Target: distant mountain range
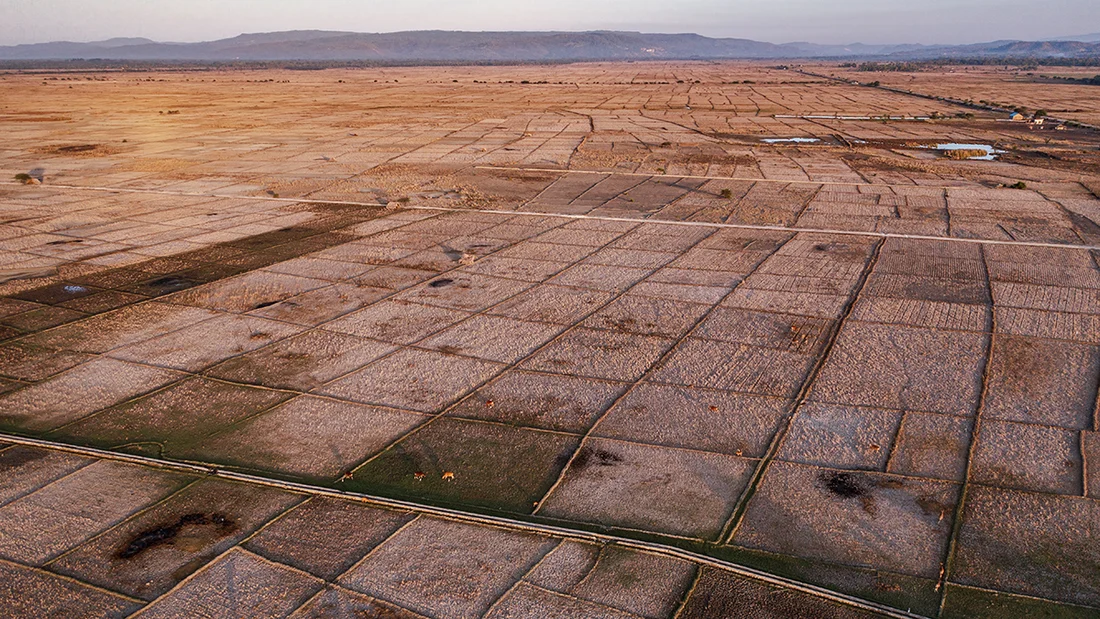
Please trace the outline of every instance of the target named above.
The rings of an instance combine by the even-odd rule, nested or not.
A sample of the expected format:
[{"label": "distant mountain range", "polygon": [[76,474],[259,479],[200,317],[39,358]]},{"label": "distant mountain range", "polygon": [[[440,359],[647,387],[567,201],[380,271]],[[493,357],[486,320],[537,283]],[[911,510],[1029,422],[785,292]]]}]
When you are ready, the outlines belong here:
[{"label": "distant mountain range", "polygon": [[491,62],[567,61],[588,60],[846,58],[864,57],[918,59],[961,57],[1034,56],[1079,58],[1100,56],[1100,34],[1041,42],[1005,41],[959,46],[887,45],[823,45],[808,43],[775,44],[735,38],[710,38],[694,34],[653,34],[606,31],[580,32],[478,32],[420,31],[376,34],[322,31],[294,31],[240,35],[229,39],[195,43],[163,43],[140,38],[122,38],[90,43],[58,42],[0,47],[0,60],[58,60],[79,59],[187,61],[274,61]]},{"label": "distant mountain range", "polygon": [[1072,36],[1048,39],[1052,41],[1067,41],[1090,42],[1100,42],[1100,33],[1092,33],[1094,34]]}]

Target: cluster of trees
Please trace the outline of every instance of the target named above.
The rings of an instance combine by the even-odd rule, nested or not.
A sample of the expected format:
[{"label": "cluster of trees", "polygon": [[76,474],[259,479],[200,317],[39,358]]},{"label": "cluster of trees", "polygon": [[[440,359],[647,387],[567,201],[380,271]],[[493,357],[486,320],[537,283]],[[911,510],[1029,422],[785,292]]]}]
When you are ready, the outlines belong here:
[{"label": "cluster of trees", "polygon": [[959,66],[963,65],[1010,66],[1028,70],[1043,66],[1100,66],[1100,56],[1067,58],[1051,57],[1011,57],[947,58],[936,59],[915,63],[927,66]]},{"label": "cluster of trees", "polygon": [[1069,67],[1086,66],[1100,66],[1100,57],[1064,58],[981,57],[977,58],[945,58],[905,62],[877,62],[871,61],[859,63],[853,62],[844,63],[838,66],[865,72],[918,72],[945,66],[958,66],[973,65],[1017,67],[1021,70],[1033,70],[1041,66],[1065,66]]},{"label": "cluster of trees", "polygon": [[857,64],[852,62],[844,65],[862,72],[918,72],[924,70],[925,66],[921,63],[909,62],[892,62],[888,63],[872,62],[865,62]]},{"label": "cluster of trees", "polygon": [[[1090,85],[1100,85],[1100,75],[1090,78],[1077,78],[1058,76],[1052,76],[1047,79],[1052,79]],[[1041,77],[1047,77],[1046,75]]]}]

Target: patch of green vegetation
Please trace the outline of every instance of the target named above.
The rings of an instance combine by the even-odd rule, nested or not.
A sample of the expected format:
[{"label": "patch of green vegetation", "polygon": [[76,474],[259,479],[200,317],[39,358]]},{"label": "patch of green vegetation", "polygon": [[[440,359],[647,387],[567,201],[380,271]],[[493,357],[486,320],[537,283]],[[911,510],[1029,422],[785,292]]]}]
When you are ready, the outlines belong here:
[{"label": "patch of green vegetation", "polygon": [[1100,75],[1090,78],[1078,78],[1059,76],[1053,76],[1049,79],[1068,81],[1074,83],[1089,85],[1095,85],[1100,86]]},{"label": "patch of green vegetation", "polygon": [[196,444],[206,437],[250,416],[289,399],[289,394],[198,379],[189,380],[120,405],[49,432],[48,438],[100,448],[141,453],[151,445],[160,445],[162,456],[173,457],[177,450]]},{"label": "patch of green vegetation", "polygon": [[988,591],[948,584],[946,591],[945,607],[941,616],[944,619],[1082,619],[1097,617],[1100,613],[1095,609],[1018,596],[1006,593]]},{"label": "patch of green vegetation", "polygon": [[937,582],[933,580],[888,572],[840,565],[798,557],[776,554],[730,546],[712,548],[707,554],[728,561],[801,582],[811,584],[862,599],[873,601],[895,608],[908,609],[913,613],[929,616],[935,616],[939,607],[940,596],[936,589]]},{"label": "patch of green vegetation", "polygon": [[14,178],[16,181],[25,183],[29,182],[32,178],[29,174],[24,173],[16,174]]},{"label": "patch of green vegetation", "polygon": [[720,195],[723,199],[727,199],[728,200],[733,198],[732,189],[726,188],[721,190]]},{"label": "patch of green vegetation", "polygon": [[615,543],[611,543],[604,548],[599,560],[597,569],[611,572],[617,584],[626,589],[633,587],[644,581],[644,577],[631,569],[631,561],[636,552]]},{"label": "patch of green vegetation", "polygon": [[516,514],[529,514],[559,475],[579,442],[575,437],[540,431],[444,418],[432,423],[387,450],[354,472],[352,478],[341,483],[343,489],[430,502],[489,509]]},{"label": "patch of green vegetation", "polygon": [[1021,181],[1009,186],[1010,188],[1022,190],[1026,190],[1028,187],[1026,183],[1022,181]]},{"label": "patch of green vegetation", "polygon": [[115,451],[132,454],[144,457],[155,458],[163,458],[164,445],[156,442],[148,442],[146,443],[137,443],[121,446],[115,449]]}]

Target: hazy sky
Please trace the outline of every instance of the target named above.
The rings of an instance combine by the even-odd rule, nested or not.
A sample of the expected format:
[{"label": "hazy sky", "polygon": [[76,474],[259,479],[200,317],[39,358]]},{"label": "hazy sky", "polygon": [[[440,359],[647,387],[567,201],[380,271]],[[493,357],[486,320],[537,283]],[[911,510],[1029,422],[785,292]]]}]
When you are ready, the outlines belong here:
[{"label": "hazy sky", "polygon": [[710,36],[727,36],[774,42],[810,41],[824,43],[968,43],[1007,38],[1036,39],[1100,32],[1100,2],[1094,0],[772,0],[387,0],[89,0],[0,0],[0,45],[61,40],[88,41],[124,36],[141,36],[163,41],[196,41],[230,37],[241,33],[299,29],[317,29],[371,32],[423,29],[468,30],[577,30],[610,29],[656,32],[695,32]]}]

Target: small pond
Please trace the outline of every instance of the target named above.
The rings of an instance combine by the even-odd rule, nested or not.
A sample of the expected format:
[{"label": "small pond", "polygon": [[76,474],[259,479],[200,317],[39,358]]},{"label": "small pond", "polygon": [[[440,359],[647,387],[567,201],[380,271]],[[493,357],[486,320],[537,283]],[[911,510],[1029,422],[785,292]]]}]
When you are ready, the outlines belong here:
[{"label": "small pond", "polygon": [[1005,152],[1005,151],[995,149],[992,145],[979,144],[946,143],[934,145],[936,150],[945,151],[958,151],[963,150],[982,151],[986,153],[985,155],[968,157],[967,160],[976,160],[991,161],[995,160],[997,155]]},{"label": "small pond", "polygon": [[770,144],[787,143],[816,143],[821,141],[817,138],[808,138],[796,137],[794,138],[772,138],[762,139],[762,142]]}]

